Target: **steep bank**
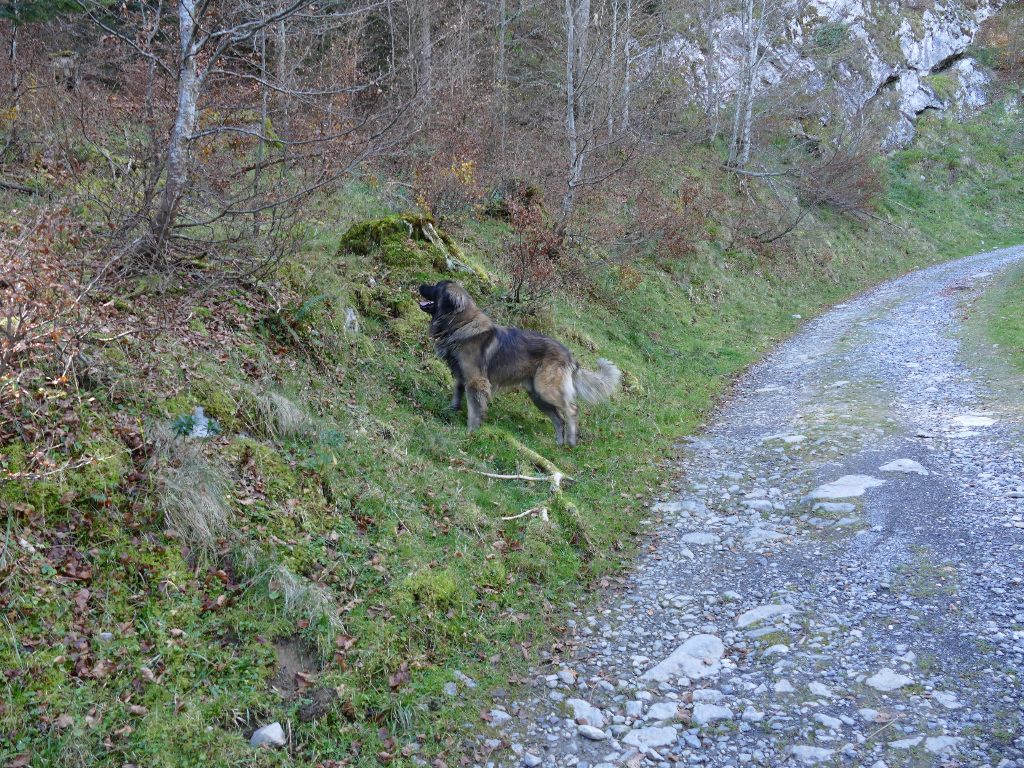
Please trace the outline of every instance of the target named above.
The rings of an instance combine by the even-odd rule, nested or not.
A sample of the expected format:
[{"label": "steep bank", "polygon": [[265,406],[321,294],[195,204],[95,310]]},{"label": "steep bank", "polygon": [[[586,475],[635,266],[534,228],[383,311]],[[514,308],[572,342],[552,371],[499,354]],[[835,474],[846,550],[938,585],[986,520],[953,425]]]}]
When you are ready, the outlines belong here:
[{"label": "steep bank", "polygon": [[[974,123],[926,125],[918,144],[888,161],[889,190],[870,227],[821,212],[804,222],[790,248],[752,250],[737,240],[743,192],[722,193],[714,153],[665,160],[648,171],[669,189],[681,179],[722,204],[694,233],[687,257],[592,248],[583,275],[538,320],[585,359],[608,356],[625,370],[625,391],[610,404],[584,411],[580,449],[557,451],[546,420],[520,395],[499,397],[481,434],[466,437],[462,417],[446,416],[448,376],[431,354],[411,288],[423,279],[458,276],[497,317],[515,321],[522,313],[504,301],[499,254],[507,226],[490,218],[470,221],[439,245],[416,218],[348,229],[353,221],[391,215],[370,186],[350,189],[310,231],[302,252],[282,265],[277,281],[247,290],[157,293],[143,280],[131,291],[103,297],[113,339],[123,326],[153,329],[98,345],[79,392],[51,380],[26,408],[24,440],[4,448],[6,535],[0,567],[0,603],[8,630],[0,641],[5,690],[0,711],[0,758],[30,755],[32,765],[189,765],[200,751],[210,764],[337,765],[444,756],[452,765],[475,747],[463,740],[461,723],[478,721],[490,686],[504,684],[545,648],[592,584],[610,584],[635,552],[651,494],[663,480],[675,440],[696,428],[739,371],[822,307],[909,268],[1024,239],[1022,142],[1018,115],[999,106]],[[543,484],[490,479],[478,473],[537,474],[531,450],[549,459],[574,480],[556,504]],[[248,732],[273,720],[288,725],[289,748],[250,756]],[[218,421],[219,433],[203,441],[185,437],[196,405]],[[503,520],[545,504],[551,513]],[[472,269],[450,271],[451,258]]]}]

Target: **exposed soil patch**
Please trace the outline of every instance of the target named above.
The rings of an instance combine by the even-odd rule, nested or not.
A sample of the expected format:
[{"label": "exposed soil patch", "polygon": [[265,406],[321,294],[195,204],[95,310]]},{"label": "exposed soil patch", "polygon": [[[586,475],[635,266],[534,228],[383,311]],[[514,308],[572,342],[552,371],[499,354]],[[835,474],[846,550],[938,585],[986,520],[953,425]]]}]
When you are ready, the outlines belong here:
[{"label": "exposed soil patch", "polygon": [[277,670],[270,683],[271,687],[276,690],[287,700],[311,687],[317,675],[322,669],[322,665],[315,649],[307,642],[298,636],[292,636],[275,641],[275,652],[277,659]]}]

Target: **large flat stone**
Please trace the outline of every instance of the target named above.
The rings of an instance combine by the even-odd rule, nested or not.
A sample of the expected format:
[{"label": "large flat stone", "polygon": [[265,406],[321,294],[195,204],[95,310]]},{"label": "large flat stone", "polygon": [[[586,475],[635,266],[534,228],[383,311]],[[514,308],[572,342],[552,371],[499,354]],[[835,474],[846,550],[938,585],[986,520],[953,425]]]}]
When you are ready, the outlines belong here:
[{"label": "large flat stone", "polygon": [[893,670],[888,668],[883,668],[876,674],[866,679],[865,683],[869,686],[883,692],[888,692],[896,690],[912,683],[912,679]]},{"label": "large flat stone", "polygon": [[832,482],[821,485],[807,496],[807,500],[826,499],[837,499],[857,497],[862,496],[868,488],[882,486],[886,481],[867,475],[855,474],[857,475],[845,475]]},{"label": "large flat stone", "polygon": [[879,467],[880,471],[899,473],[910,473],[925,476],[929,476],[929,471],[917,461],[907,458],[902,458],[887,463]]},{"label": "large flat stone", "polygon": [[787,604],[768,604],[751,609],[739,615],[736,620],[737,627],[741,629],[766,620],[778,617],[789,616],[797,612],[797,610],[794,606]]},{"label": "large flat stone", "polygon": [[720,662],[725,650],[724,645],[720,639],[713,635],[701,634],[690,637],[665,659],[643,675],[642,679],[650,681],[664,682],[681,677],[696,679],[713,676],[721,670]]},{"label": "large flat stone", "polygon": [[574,719],[579,723],[593,726],[597,728],[603,728],[605,723],[605,718],[601,710],[584,700],[577,698],[566,699],[566,705],[572,709]]},{"label": "large flat stone", "polygon": [[675,743],[677,736],[677,730],[669,725],[661,727],[648,727],[632,730],[623,737],[622,742],[643,750],[667,746]]}]

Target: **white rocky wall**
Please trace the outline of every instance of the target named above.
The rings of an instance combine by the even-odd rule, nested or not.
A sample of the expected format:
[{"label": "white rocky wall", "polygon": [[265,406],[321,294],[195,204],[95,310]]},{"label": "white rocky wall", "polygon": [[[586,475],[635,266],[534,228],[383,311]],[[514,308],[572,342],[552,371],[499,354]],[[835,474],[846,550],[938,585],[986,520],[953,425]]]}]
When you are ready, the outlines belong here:
[{"label": "white rocky wall", "polygon": [[[811,92],[822,89],[830,78],[838,83],[847,114],[853,114],[870,103],[882,102],[891,126],[887,146],[904,146],[914,137],[914,120],[926,109],[969,111],[985,106],[988,76],[967,52],[983,21],[995,12],[1004,0],[924,0],[924,8],[893,0],[782,0],[769,53],[757,71],[758,85],[763,91],[789,78]],[[710,54],[681,35],[662,48],[659,54],[676,62],[691,80],[696,100],[729,102],[742,64],[742,37],[738,17],[726,15],[716,22]],[[823,24],[838,23],[845,25],[852,47],[848,61],[820,72],[820,60],[805,44]],[[929,80],[940,72],[954,84],[940,95]],[[822,114],[823,121],[833,116]]]}]

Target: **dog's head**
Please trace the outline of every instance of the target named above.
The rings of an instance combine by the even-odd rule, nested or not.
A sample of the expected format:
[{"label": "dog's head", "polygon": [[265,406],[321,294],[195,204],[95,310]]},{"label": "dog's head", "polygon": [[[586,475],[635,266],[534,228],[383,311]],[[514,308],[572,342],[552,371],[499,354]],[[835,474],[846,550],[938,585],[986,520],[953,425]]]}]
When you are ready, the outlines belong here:
[{"label": "dog's head", "polygon": [[461,313],[474,306],[474,302],[468,292],[459,284],[452,281],[444,280],[433,285],[423,284],[419,286],[419,292],[422,298],[419,302],[419,307],[433,318],[437,318]]}]

